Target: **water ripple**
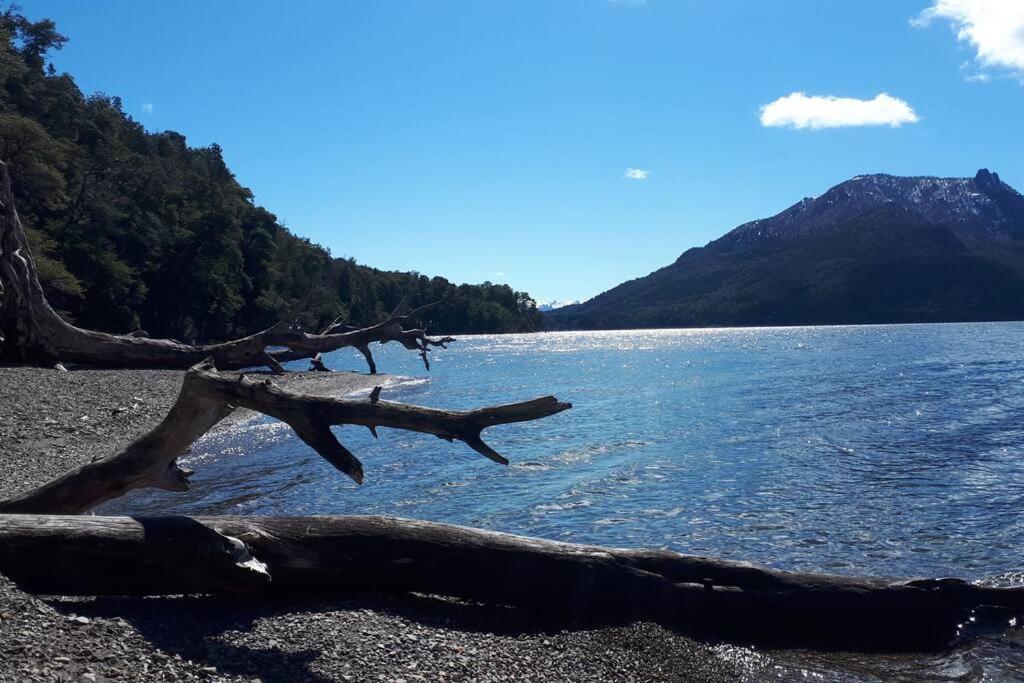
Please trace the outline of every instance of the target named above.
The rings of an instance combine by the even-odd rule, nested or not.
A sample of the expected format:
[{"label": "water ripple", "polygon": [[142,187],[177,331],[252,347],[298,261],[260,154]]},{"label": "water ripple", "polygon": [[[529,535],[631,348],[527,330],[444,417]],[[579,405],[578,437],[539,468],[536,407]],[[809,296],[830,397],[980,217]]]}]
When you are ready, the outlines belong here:
[{"label": "water ripple", "polygon": [[[284,427],[266,420],[199,442],[187,460],[197,471],[194,489],[187,494],[135,493],[119,510],[259,514],[342,513],[398,514],[581,542],[655,547],[755,561],[785,568],[899,576],[961,576],[998,585],[1021,585],[1024,565],[1019,548],[1024,519],[1024,324],[998,324],[636,331],[466,337],[435,355],[429,376],[405,350],[388,346],[375,351],[381,366],[404,376],[386,385],[393,398],[458,409],[553,394],[574,404],[574,409],[542,421],[490,428],[486,438],[513,463],[500,468],[459,444],[448,444],[432,437],[387,431],[374,441],[364,430],[338,429],[341,440],[365,461],[367,484],[357,487],[316,457]],[[997,635],[973,634],[951,654],[929,660],[889,660],[878,679],[901,679],[916,665],[936,680],[975,680],[979,665],[995,681],[1005,669],[985,658],[995,654],[1024,667],[1021,635],[1001,624]],[[787,672],[847,671],[852,680],[870,679],[865,661],[810,656],[781,664]],[[360,369],[360,357],[343,350],[328,359],[337,368]]]}]

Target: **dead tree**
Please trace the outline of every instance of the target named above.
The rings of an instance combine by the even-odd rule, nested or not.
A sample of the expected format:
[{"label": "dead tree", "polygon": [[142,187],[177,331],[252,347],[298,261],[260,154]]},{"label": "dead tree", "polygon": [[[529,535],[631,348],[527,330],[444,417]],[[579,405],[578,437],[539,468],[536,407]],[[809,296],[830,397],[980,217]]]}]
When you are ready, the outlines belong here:
[{"label": "dead tree", "polygon": [[67,323],[49,305],[39,280],[26,235],[17,213],[7,165],[0,161],[0,329],[0,360],[49,366],[66,363],[113,368],[153,368],[186,369],[210,357],[222,370],[265,366],[276,372],[283,372],[282,362],[312,357],[346,347],[354,347],[364,355],[373,374],[376,369],[369,344],[396,341],[406,348],[418,351],[429,370],[427,354],[431,347],[444,347],[452,338],[431,339],[422,328],[405,329],[425,307],[409,312],[404,302],[384,322],[363,328],[340,329],[334,326],[320,334],[307,333],[298,326],[293,315],[267,329],[245,337],[217,344],[192,345],[166,339],[155,339],[133,334],[117,335],[85,330]]},{"label": "dead tree", "polygon": [[176,460],[195,439],[238,406],[280,418],[333,466],[360,483],[363,465],[335,438],[331,426],[393,427],[459,441],[498,463],[508,462],[480,438],[486,427],[546,417],[571,407],[551,397],[470,411],[438,410],[380,400],[379,388],[363,399],[311,397],[236,373],[221,373],[208,361],[188,371],[178,399],[163,422],[121,452],[96,461],[0,505],[0,571],[32,591],[65,594],[170,594],[210,592],[380,590],[437,594],[532,609],[553,619],[647,619],[697,634],[765,643],[880,649],[935,647],[949,641],[973,608],[986,604],[1014,612],[1024,610],[1024,588],[986,588],[956,579],[895,580],[778,571],[748,564],[656,551],[630,550],[568,544],[426,522],[378,517],[202,517],[126,518],[75,516],[140,486],[185,491],[190,475]]},{"label": "dead tree", "polygon": [[153,430],[118,453],[87,464],[17,498],[0,503],[0,513],[79,514],[135,489],[151,487],[174,491],[188,490],[190,473],[176,462],[192,443],[239,406],[274,417],[290,425],[297,435],[333,466],[361,484],[365,475],[360,460],[339,442],[330,427],[341,425],[366,426],[376,437],[378,428],[385,427],[431,434],[448,441],[461,441],[477,452],[502,465],[508,461],[482,440],[481,432],[491,426],[527,421],[549,416],[572,407],[549,396],[524,402],[464,411],[443,410],[380,400],[379,387],[365,399],[308,396],[277,387],[270,379],[257,380],[238,373],[220,373],[209,360],[187,371],[179,396],[166,417]]},{"label": "dead tree", "polygon": [[596,621],[650,620],[694,634],[779,646],[791,645],[891,650],[942,647],[956,635],[956,626],[978,605],[995,605],[1015,613],[1024,610],[1024,588],[988,588],[957,580],[896,580],[778,571],[744,563],[681,555],[670,551],[627,550],[555,542],[436,523],[375,516],[143,518],[72,516],[0,515],[0,570],[30,591],[49,594],[166,594],[268,591],[283,592],[392,591],[452,596],[493,604],[527,608],[546,619]]},{"label": "dead tree", "polygon": [[281,363],[348,346],[361,350],[375,372],[368,344],[394,340],[426,357],[431,346],[444,346],[451,338],[430,339],[422,329],[403,329],[415,313],[403,305],[382,324],[356,330],[333,324],[319,334],[309,334],[286,321],[255,335],[223,344],[202,346],[82,330],[63,321],[46,302],[13,201],[6,167],[0,164],[0,263],[2,358],[51,364],[63,361],[96,366],[189,368],[177,401],[159,426],[118,453],[95,461],[9,501],[0,502],[0,571],[34,592],[76,594],[163,594],[264,591],[386,590],[447,595],[499,604],[528,607],[555,618],[648,619],[697,632],[762,642],[892,650],[945,644],[971,610],[983,604],[1017,612],[1024,610],[1023,588],[986,588],[956,579],[893,580],[778,571],[747,564],[655,551],[628,550],[566,544],[439,524],[381,517],[219,518],[158,517],[146,518],[77,516],[101,503],[143,486],[186,491],[190,474],[177,460],[195,440],[239,406],[281,419],[335,468],[361,483],[365,474],[359,460],[339,442],[330,428],[340,425],[399,428],[459,441],[496,462],[507,463],[480,435],[487,427],[547,417],[571,407],[549,396],[525,402],[466,411],[441,410],[381,401],[379,387],[365,400],[312,397],[277,388],[272,382],[219,371],[261,365],[280,371]]}]

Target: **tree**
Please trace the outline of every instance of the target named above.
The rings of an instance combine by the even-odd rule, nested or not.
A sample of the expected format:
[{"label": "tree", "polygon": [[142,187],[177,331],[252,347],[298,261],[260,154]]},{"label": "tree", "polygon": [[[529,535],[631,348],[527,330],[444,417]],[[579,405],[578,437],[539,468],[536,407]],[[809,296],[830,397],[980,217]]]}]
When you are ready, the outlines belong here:
[{"label": "tree", "polygon": [[[140,327],[155,336],[207,343],[258,333],[284,316],[313,288],[302,316],[307,327],[321,329],[344,310],[348,322],[359,327],[377,323],[406,296],[414,307],[453,296],[457,285],[438,278],[442,284],[428,295],[419,274],[384,272],[331,256],[327,250],[291,233],[274,215],[254,202],[252,193],[236,180],[217,145],[190,147],[184,136],[172,131],[150,132],[125,112],[119,98],[107,94],[83,94],[70,74],[60,74],[45,64],[48,51],[60,48],[64,41],[50,21],[32,22],[14,8],[0,15],[0,157],[11,166],[15,193],[30,245],[34,248],[39,279],[52,305],[77,324],[97,331],[123,333]],[[539,313],[514,309],[507,297],[497,297],[505,308],[495,331],[493,314],[480,318],[465,314],[467,302],[445,303],[430,310],[426,325],[446,333],[540,330]],[[469,300],[489,299],[498,285],[466,289]],[[169,280],[182,286],[167,288]]]},{"label": "tree", "polygon": [[572,407],[549,396],[530,401],[468,411],[448,411],[381,401],[379,386],[366,400],[304,396],[275,387],[271,380],[219,372],[217,358],[251,366],[254,353],[271,366],[278,363],[266,349],[269,341],[287,341],[290,349],[280,354],[310,354],[312,345],[340,336],[367,354],[367,339],[388,335],[425,353],[430,340],[419,330],[402,330],[399,323],[409,316],[400,308],[383,327],[338,331],[334,324],[318,336],[288,328],[212,347],[190,347],[173,342],[104,335],[69,326],[46,303],[13,201],[6,166],[0,166],[0,275],[4,350],[34,359],[54,354],[116,366],[173,358],[175,363],[200,352],[210,353],[187,372],[178,399],[159,426],[118,453],[93,462],[0,505],[0,570],[34,590],[61,593],[166,593],[279,590],[325,590],[337,587],[422,591],[529,607],[564,617],[655,619],[670,626],[763,641],[853,647],[914,647],[946,641],[970,610],[981,604],[1024,610],[1024,588],[986,588],[955,579],[903,581],[780,572],[743,564],[657,551],[629,551],[571,545],[409,520],[353,517],[271,518],[85,518],[74,516],[138,487],[188,490],[190,474],[176,460],[198,438],[237,407],[246,407],[283,420],[332,466],[361,484],[364,466],[336,437],[330,427],[343,424],[411,430],[462,443],[501,465],[509,462],[481,439],[485,428],[549,416]]},{"label": "tree", "polygon": [[[430,338],[423,329],[402,327],[420,311],[410,310],[404,300],[384,322],[363,328],[341,326],[337,320],[320,334],[305,332],[297,321],[297,311],[260,333],[218,344],[194,345],[166,339],[151,339],[143,335],[114,335],[81,329],[64,321],[49,305],[42,287],[27,236],[16,209],[8,166],[0,161],[0,332],[0,360],[55,366],[63,362],[102,367],[147,367],[183,369],[210,357],[222,368],[233,369],[266,365],[276,372],[283,372],[282,362],[307,358],[319,358],[319,354],[349,346],[362,351],[373,374],[376,369],[369,347],[370,343],[396,341],[408,349],[418,351],[428,369],[428,352],[431,347],[444,347],[452,338]],[[206,279],[224,276],[216,272],[200,276]],[[271,347],[287,347],[283,350],[271,350]]]}]

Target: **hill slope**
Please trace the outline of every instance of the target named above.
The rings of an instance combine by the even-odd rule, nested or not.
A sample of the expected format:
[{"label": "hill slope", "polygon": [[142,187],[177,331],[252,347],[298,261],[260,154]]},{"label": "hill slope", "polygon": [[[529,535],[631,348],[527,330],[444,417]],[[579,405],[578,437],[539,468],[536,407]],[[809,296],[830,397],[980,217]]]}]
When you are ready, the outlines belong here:
[{"label": "hill slope", "polygon": [[[156,336],[193,340],[213,340],[240,336],[270,326],[297,300],[313,289],[309,326],[319,328],[339,314],[355,325],[377,322],[407,294],[414,305],[444,299],[424,320],[434,332],[529,332],[540,327],[541,316],[530,297],[503,284],[460,285],[414,273],[384,272],[333,257],[326,250],[289,232],[272,213],[254,203],[252,193],[239,183],[229,169],[218,146],[190,147],[184,136],[172,131],[150,132],[126,114],[119,99],[102,94],[84,95],[70,75],[57,73],[46,57],[66,41],[49,20],[31,21],[12,8],[0,13],[0,158],[10,165],[18,204],[50,302],[82,327],[121,333],[141,327]],[[381,250],[388,247],[382,234]]]},{"label": "hill slope", "polygon": [[805,199],[773,217],[744,224],[704,247],[687,250],[672,264],[644,277],[627,282],[583,303],[546,314],[549,328],[585,329],[998,320],[1024,318],[1024,198],[988,170],[980,170],[974,178],[899,177],[888,175],[861,175],[834,187],[820,197]]}]

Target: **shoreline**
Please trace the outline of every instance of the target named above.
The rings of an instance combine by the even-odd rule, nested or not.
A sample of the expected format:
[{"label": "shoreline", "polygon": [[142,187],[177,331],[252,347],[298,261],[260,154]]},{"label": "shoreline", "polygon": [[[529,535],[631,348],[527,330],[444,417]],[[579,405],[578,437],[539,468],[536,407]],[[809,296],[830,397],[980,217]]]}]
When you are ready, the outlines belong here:
[{"label": "shoreline", "polygon": [[465,334],[459,336],[484,336],[488,334],[495,336],[506,334],[565,333],[609,332],[628,333],[634,332],[681,331],[689,332],[710,331],[744,331],[767,330],[807,329],[897,327],[972,325],[994,325],[1024,323],[1024,319],[1014,319],[1010,320],[954,320],[887,322],[845,322],[823,323],[802,323],[767,325],[694,326],[690,327],[671,326],[667,327],[609,328],[565,328],[538,330],[534,332]]},{"label": "shoreline", "polygon": [[[646,623],[607,627],[541,624],[522,611],[424,596],[366,595],[293,596],[188,596],[172,598],[38,598],[26,594],[0,575],[0,681],[105,680],[302,680],[325,681],[368,680],[663,680],[730,681],[771,676],[768,658],[743,648],[710,646]],[[114,452],[157,424],[177,396],[183,372],[143,370],[77,370],[69,372],[23,367],[0,367],[0,495],[8,498],[47,481],[93,458]],[[294,372],[274,380],[307,393],[350,395],[387,382],[388,375]],[[242,413],[217,426],[222,431],[243,424],[257,416]]]},{"label": "shoreline", "polygon": [[[264,376],[283,388],[297,392],[320,397],[329,396],[339,398],[352,398],[363,392],[368,392],[376,386],[382,386],[386,389],[393,376],[386,374],[368,375],[352,371],[315,372],[296,371],[282,375],[260,372],[245,373],[249,376]],[[207,435],[224,433],[245,425],[263,416],[261,413],[245,408],[237,408],[209,431]]]}]

